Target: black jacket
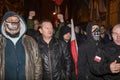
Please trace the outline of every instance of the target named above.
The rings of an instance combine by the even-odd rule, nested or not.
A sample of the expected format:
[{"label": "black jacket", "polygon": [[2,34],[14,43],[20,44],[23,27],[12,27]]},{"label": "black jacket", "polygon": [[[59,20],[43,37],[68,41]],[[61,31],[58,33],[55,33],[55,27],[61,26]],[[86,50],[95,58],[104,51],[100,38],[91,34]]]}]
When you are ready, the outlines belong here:
[{"label": "black jacket", "polygon": [[92,26],[94,25],[98,25],[95,23],[91,23],[89,24],[88,25],[86,30],[87,32],[87,40],[83,43],[80,45],[79,44],[78,55],[78,68],[79,72],[78,70],[79,75],[78,76],[78,80],[103,80],[101,76],[98,76],[92,73],[90,69],[90,66],[93,61],[92,60],[94,59],[95,53],[96,52],[98,47],[102,47],[102,43],[101,45],[100,41],[96,41],[93,39],[91,31],[92,31]]},{"label": "black jacket", "polygon": [[98,75],[102,75],[103,76],[105,80],[120,80],[120,73],[114,74],[111,72],[110,68],[110,64],[116,60],[119,62],[120,62],[120,58],[117,57],[120,56],[120,46],[118,46],[113,42],[110,43],[106,45],[102,48],[98,49],[98,51],[96,53],[95,58],[96,56],[100,58],[100,61],[99,62],[95,60],[94,61],[92,64],[92,68],[91,66],[92,72],[93,72]]},{"label": "black jacket", "polygon": [[65,77],[65,80],[69,80],[71,72],[70,71],[71,62],[70,58],[70,54],[68,50],[68,48],[65,42],[59,40],[55,38],[52,38],[52,39],[48,45],[45,41],[44,43],[44,40],[42,38],[43,37],[38,38],[39,49],[41,50],[42,59],[43,69],[43,80],[64,80]]}]

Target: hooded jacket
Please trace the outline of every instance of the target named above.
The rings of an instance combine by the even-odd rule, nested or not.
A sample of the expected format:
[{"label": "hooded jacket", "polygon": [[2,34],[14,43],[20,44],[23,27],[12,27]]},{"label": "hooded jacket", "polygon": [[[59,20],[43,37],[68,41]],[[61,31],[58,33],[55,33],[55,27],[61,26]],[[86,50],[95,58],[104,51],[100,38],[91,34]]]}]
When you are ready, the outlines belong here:
[{"label": "hooded jacket", "polygon": [[60,30],[60,32],[59,39],[64,40],[63,36],[68,33],[72,34],[71,33],[71,28],[68,26],[63,26]]},{"label": "hooded jacket", "polygon": [[[15,47],[16,45],[16,43],[20,40],[21,40],[23,41],[19,44],[22,44],[24,48],[25,52],[25,79],[28,80],[42,80],[42,66],[40,54],[38,48],[38,46],[34,39],[29,36],[25,35],[24,35],[26,31],[26,25],[22,17],[15,13],[15,12],[10,11],[6,13],[3,17],[1,25],[1,29],[0,27],[2,35],[0,35],[0,80],[5,80],[5,66],[6,68],[5,63],[6,65],[5,61],[6,63],[5,58],[6,44],[8,44],[7,40],[10,40],[14,45]],[[20,20],[20,26],[21,28],[19,36],[15,38],[13,38],[7,35],[4,29],[4,26],[5,20],[9,17],[11,16],[17,16]],[[12,49],[14,48],[10,47],[8,48]]]},{"label": "hooded jacket", "polygon": [[87,40],[84,42],[80,44],[82,45],[79,45],[78,52],[78,68],[79,72],[78,70],[79,75],[78,76],[78,80],[102,80],[102,77],[96,75],[91,72],[90,69],[91,63],[94,61],[92,61],[94,57],[95,53],[97,49],[97,48],[102,46],[100,42],[99,44],[99,41],[95,41],[92,35],[92,26],[97,25],[99,25],[93,22],[92,22],[88,24],[86,29],[87,35]]}]

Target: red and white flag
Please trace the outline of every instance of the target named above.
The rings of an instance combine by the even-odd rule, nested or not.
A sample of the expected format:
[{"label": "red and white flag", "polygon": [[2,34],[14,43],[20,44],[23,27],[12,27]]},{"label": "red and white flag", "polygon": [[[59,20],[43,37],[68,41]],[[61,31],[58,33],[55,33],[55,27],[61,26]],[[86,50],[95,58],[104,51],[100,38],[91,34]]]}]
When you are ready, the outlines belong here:
[{"label": "red and white flag", "polygon": [[76,76],[78,76],[78,48],[75,34],[74,28],[73,19],[71,19],[71,41],[70,45],[71,43],[71,48],[72,56],[74,61],[75,67]]},{"label": "red and white flag", "polygon": [[97,56],[95,56],[94,61],[99,62],[101,61],[101,57]]}]

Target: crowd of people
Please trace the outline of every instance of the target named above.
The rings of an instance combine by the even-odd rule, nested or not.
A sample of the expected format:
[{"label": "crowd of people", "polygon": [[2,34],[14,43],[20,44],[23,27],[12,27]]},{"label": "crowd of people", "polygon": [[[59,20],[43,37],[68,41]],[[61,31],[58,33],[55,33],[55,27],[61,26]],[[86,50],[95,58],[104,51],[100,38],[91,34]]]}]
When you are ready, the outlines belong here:
[{"label": "crowd of people", "polygon": [[[72,54],[71,50],[71,46],[70,42],[71,38],[71,24],[69,21],[65,21],[63,15],[58,13],[57,18],[58,16],[58,22],[57,26],[53,26],[53,22],[48,19],[44,19],[39,21],[38,19],[34,19],[35,14],[36,15],[35,11],[30,11],[28,17],[25,22],[25,18],[15,12],[11,11],[7,11],[3,16],[0,28],[1,32],[0,37],[0,80],[119,80],[120,78],[120,24],[115,24],[109,34],[105,26],[106,25],[101,25],[95,22],[88,22],[85,26],[81,27],[81,25],[75,25],[74,29],[78,47],[78,60],[77,64],[78,71],[78,75],[76,75],[75,65]],[[83,27],[85,28],[87,29],[83,29]]]}]

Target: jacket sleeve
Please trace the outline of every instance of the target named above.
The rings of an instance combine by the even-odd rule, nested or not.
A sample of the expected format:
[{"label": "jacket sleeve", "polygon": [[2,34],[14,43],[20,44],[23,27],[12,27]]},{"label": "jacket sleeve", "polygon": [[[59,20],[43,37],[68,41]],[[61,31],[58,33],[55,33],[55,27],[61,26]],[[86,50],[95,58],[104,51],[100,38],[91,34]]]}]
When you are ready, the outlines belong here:
[{"label": "jacket sleeve", "polygon": [[65,62],[64,65],[65,63],[65,70],[64,68],[65,72],[65,77],[66,79],[64,80],[70,80],[71,74],[71,59],[69,49],[66,43],[63,42],[62,46],[63,54]]},{"label": "jacket sleeve", "polygon": [[34,57],[35,70],[35,80],[42,80],[42,64],[40,52],[37,46],[35,53],[36,52],[35,56],[34,54],[35,59]]},{"label": "jacket sleeve", "polygon": [[85,46],[79,46],[78,53],[78,80],[87,80],[87,76],[88,72],[87,74],[88,67],[88,64],[86,50],[88,50],[83,47]]},{"label": "jacket sleeve", "polygon": [[32,29],[34,24],[34,20],[32,19],[27,19],[27,27],[28,29]]},{"label": "jacket sleeve", "polygon": [[35,80],[42,80],[42,65],[41,56],[39,51],[37,42],[31,37],[26,35],[25,35],[23,39],[23,42],[25,46],[26,52],[26,80],[34,79]]}]

